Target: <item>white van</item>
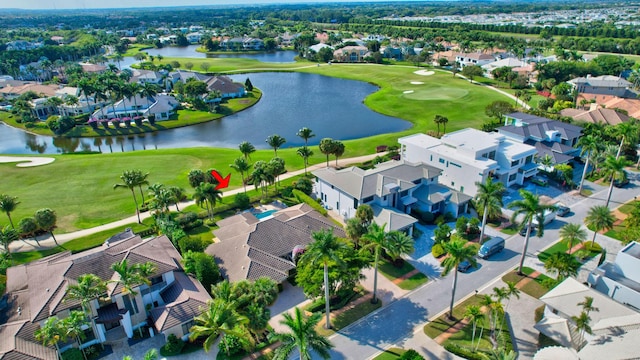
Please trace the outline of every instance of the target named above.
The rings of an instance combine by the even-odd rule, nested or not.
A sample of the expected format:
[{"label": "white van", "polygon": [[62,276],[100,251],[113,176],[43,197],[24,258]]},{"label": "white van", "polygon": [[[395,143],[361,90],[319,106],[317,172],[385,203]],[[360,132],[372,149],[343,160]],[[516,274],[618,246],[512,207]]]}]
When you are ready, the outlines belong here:
[{"label": "white van", "polygon": [[[543,225],[546,225],[555,220],[556,216],[556,212],[551,210],[545,210],[543,218]],[[538,226],[538,220],[537,216],[535,217],[534,217],[532,221],[532,225],[537,226]]]}]

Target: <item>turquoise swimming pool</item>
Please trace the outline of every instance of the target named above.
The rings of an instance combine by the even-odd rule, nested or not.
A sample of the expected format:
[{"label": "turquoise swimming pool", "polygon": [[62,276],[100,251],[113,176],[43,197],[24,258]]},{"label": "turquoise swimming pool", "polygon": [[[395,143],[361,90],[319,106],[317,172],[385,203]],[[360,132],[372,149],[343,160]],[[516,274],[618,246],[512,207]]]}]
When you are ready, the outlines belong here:
[{"label": "turquoise swimming pool", "polygon": [[271,209],[273,210],[268,210],[260,213],[254,214],[256,218],[261,219],[265,218],[269,216],[270,216],[278,210],[275,209]]}]

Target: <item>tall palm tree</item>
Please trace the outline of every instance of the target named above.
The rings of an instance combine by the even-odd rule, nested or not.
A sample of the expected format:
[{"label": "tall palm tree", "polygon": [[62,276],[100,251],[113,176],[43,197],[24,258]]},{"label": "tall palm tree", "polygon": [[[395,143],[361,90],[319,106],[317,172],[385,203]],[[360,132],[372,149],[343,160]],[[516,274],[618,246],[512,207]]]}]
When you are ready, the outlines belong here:
[{"label": "tall palm tree", "polygon": [[388,246],[385,250],[388,256],[394,261],[398,259],[403,255],[407,255],[413,253],[414,249],[414,240],[408,235],[401,231],[393,230],[395,231],[390,231],[387,235]]},{"label": "tall palm tree", "polygon": [[482,223],[480,237],[480,244],[483,244],[486,223],[490,213],[493,217],[501,213],[501,209],[503,205],[503,196],[506,190],[503,184],[499,182],[493,182],[492,178],[488,177],[484,183],[478,182],[475,183],[477,187],[477,193],[475,199],[477,206],[483,208]]},{"label": "tall palm tree", "polygon": [[254,145],[247,141],[244,141],[239,144],[239,149],[245,159],[250,160],[250,154],[256,151]]},{"label": "tall palm tree", "polygon": [[587,226],[592,228],[594,232],[592,240],[592,247],[595,243],[595,239],[598,232],[612,229],[615,222],[615,218],[611,210],[606,206],[598,205],[591,208],[590,209],[585,219],[585,223]]},{"label": "tall palm tree", "polygon": [[250,170],[252,166],[247,160],[246,158],[242,157],[235,159],[233,164],[230,164],[230,167],[240,173],[244,190],[245,195],[246,193],[246,185],[245,176]]},{"label": "tall palm tree", "polygon": [[374,254],[374,275],[373,294],[371,302],[375,304],[377,301],[377,288],[378,266],[379,259],[381,250],[382,250],[388,247],[388,239],[387,235],[385,231],[386,223],[381,226],[373,222],[369,227],[367,233],[361,237],[369,242],[365,245],[362,249],[373,250]]},{"label": "tall palm tree", "polygon": [[308,139],[315,137],[315,135],[312,130],[306,127],[302,127],[296,134],[296,135],[304,140],[305,144],[304,148],[308,146]]},{"label": "tall palm tree", "polygon": [[580,264],[576,259],[574,255],[561,252],[557,252],[550,255],[544,262],[544,266],[547,271],[552,272],[556,272],[557,274],[556,280],[559,282],[566,278],[570,276],[574,276],[577,274]]},{"label": "tall palm tree", "polygon": [[522,216],[522,224],[526,224],[527,228],[523,249],[518,271],[518,275],[522,275],[522,271],[530,238],[533,220],[536,219],[538,224],[538,235],[540,238],[543,234],[544,226],[544,215],[545,211],[554,211],[556,206],[541,204],[539,196],[522,189],[520,191],[521,199],[513,202],[509,204],[509,208],[513,209],[513,214],[511,218],[511,223],[516,223],[519,216]]},{"label": "tall palm tree", "polygon": [[580,224],[572,223],[566,223],[560,230],[560,237],[562,240],[567,242],[567,246],[571,255],[573,246],[578,244],[582,244],[586,239],[587,235],[586,231],[582,228]]},{"label": "tall palm tree", "polygon": [[333,139],[329,138],[324,138],[320,141],[319,146],[320,152],[326,155],[326,167],[330,166],[329,165],[329,155],[333,154],[335,150],[335,145],[336,143]]},{"label": "tall palm tree", "polygon": [[128,188],[131,192],[135,204],[136,212],[138,219],[138,223],[141,223],[139,207],[136,196],[134,191],[135,187],[139,185],[137,173],[135,170],[125,170],[120,177],[122,184],[114,184],[113,189],[122,188]]},{"label": "tall palm tree", "polygon": [[464,318],[469,320],[472,324],[472,341],[471,346],[473,346],[475,339],[477,324],[480,321],[484,320],[485,316],[478,305],[470,305],[465,308]]},{"label": "tall palm tree", "polygon": [[327,229],[323,229],[317,232],[312,232],[312,237],[313,241],[307,248],[299,261],[309,261],[313,266],[321,262],[324,267],[324,283],[325,303],[326,321],[325,328],[331,329],[330,314],[329,276],[329,271],[328,267],[330,262],[340,264],[344,261],[338,255],[342,250],[346,249],[347,244],[335,236],[332,230]]},{"label": "tall palm tree", "polygon": [[591,319],[588,313],[584,311],[582,311],[579,316],[572,316],[572,319],[575,323],[576,327],[579,331],[580,335],[580,343],[577,345],[579,349],[584,341],[585,333],[592,334],[592,328],[590,327]]},{"label": "tall palm tree", "polygon": [[217,202],[222,199],[222,191],[216,190],[214,185],[207,182],[203,182],[195,188],[194,199],[200,207],[203,203],[208,213],[209,218],[213,218],[213,210]]},{"label": "tall palm tree", "polygon": [[304,147],[298,149],[297,151],[297,155],[301,156],[303,159],[305,175],[307,174],[307,170],[308,162],[309,157],[313,156],[313,151],[305,145]]},{"label": "tall palm tree", "polygon": [[94,274],[84,274],[77,277],[77,284],[70,284],[67,289],[65,301],[71,300],[75,300],[79,301],[84,312],[89,318],[91,323],[92,329],[97,336],[97,331],[94,319],[90,305],[91,301],[106,293],[107,289],[106,283],[101,278]]},{"label": "tall palm tree", "polygon": [[56,228],[57,216],[54,210],[48,208],[44,208],[36,211],[34,215],[34,219],[39,228],[40,229],[46,232],[49,232],[55,244],[59,246],[55,237],[52,231]]},{"label": "tall palm tree", "polygon": [[20,202],[17,201],[17,197],[14,197],[7,194],[0,194],[0,211],[6,213],[11,225],[11,227],[15,229],[10,213],[14,211]]},{"label": "tall palm tree", "polygon": [[174,202],[177,211],[180,211],[178,205],[180,202],[186,199],[186,195],[184,189],[180,187],[176,186],[171,186],[167,189],[171,195],[173,203]]},{"label": "tall palm tree", "polygon": [[274,153],[277,158],[277,151],[280,147],[286,143],[286,139],[276,134],[267,137],[266,142],[270,147],[274,149]]},{"label": "tall palm tree", "polygon": [[144,173],[140,170],[134,170],[135,178],[135,182],[138,188],[141,195],[143,205],[145,202],[144,191],[143,193],[142,186],[144,185],[148,186],[149,184],[148,178],[149,174],[150,173]]},{"label": "tall palm tree", "polygon": [[294,316],[286,312],[283,315],[283,319],[279,322],[288,328],[289,333],[276,333],[270,338],[279,341],[281,344],[275,351],[273,360],[288,360],[293,350],[297,348],[300,360],[311,360],[311,350],[319,355],[324,359],[329,359],[330,355],[329,351],[333,346],[327,338],[317,333],[315,328],[322,316],[321,313],[314,313],[307,317],[298,307],[294,307]]},{"label": "tall palm tree", "polygon": [[448,317],[453,320],[453,309],[455,298],[455,293],[457,285],[458,275],[458,265],[462,262],[467,261],[474,267],[478,264],[475,258],[476,250],[474,247],[466,246],[466,241],[462,239],[458,234],[453,234],[449,242],[444,243],[443,248],[448,255],[442,263],[443,269],[441,276],[445,276],[453,270],[454,274],[454,277],[452,285],[452,291]]},{"label": "tall palm tree", "polygon": [[39,329],[35,331],[34,335],[37,341],[42,342],[46,347],[54,346],[56,350],[56,353],[60,356],[59,348],[58,343],[62,341],[66,341],[65,333],[62,322],[55,316],[51,316],[53,317],[49,317]]},{"label": "tall palm tree", "polygon": [[[66,338],[70,338],[75,340],[79,346],[83,344],[82,343],[86,338],[83,328],[88,323],[84,312],[80,311],[70,311],[69,315],[61,321],[62,329],[63,333]],[[86,353],[82,347],[81,351],[85,359],[87,359]]]},{"label": "tall palm tree", "polygon": [[589,163],[592,157],[602,146],[602,139],[601,139],[595,135],[589,134],[590,135],[582,136],[579,140],[577,145],[581,147],[580,155],[586,158],[585,164],[579,187],[578,189],[578,193],[581,193],[586,175],[589,167]]},{"label": "tall palm tree", "polygon": [[139,93],[142,97],[146,98],[147,106],[147,111],[149,114],[149,109],[151,105],[150,98],[152,98],[159,93],[160,90],[157,85],[148,82],[144,82],[140,87],[139,89]]},{"label": "tall palm tree", "polygon": [[150,281],[148,278],[155,270],[154,264],[150,262],[129,265],[126,258],[121,261],[112,264],[111,269],[118,274],[117,279],[110,281],[122,286],[124,295],[130,298],[131,302],[136,302],[135,297],[138,293],[134,289],[143,284],[150,285]]},{"label": "tall palm tree", "polygon": [[629,166],[630,162],[625,159],[627,158],[621,157],[617,158],[613,156],[608,156],[605,161],[603,165],[603,169],[605,176],[610,181],[606,204],[604,205],[608,206],[610,201],[613,189],[614,181],[619,180],[623,180],[626,176],[625,167]]},{"label": "tall palm tree", "polygon": [[[194,340],[198,338],[206,336],[203,346],[206,352],[208,352],[218,336],[222,335],[222,340],[226,341],[225,335],[230,335],[235,336],[241,340],[244,336],[245,332],[244,327],[248,321],[246,317],[238,314],[231,305],[221,300],[216,299],[209,302],[207,307],[203,313],[194,318],[195,324],[191,329],[190,340]],[[230,347],[225,346],[228,352]]]},{"label": "tall palm tree", "polygon": [[83,77],[76,83],[76,87],[78,88],[80,93],[84,96],[87,106],[89,106],[89,96],[95,92],[96,88],[93,82],[90,78],[84,77]]}]

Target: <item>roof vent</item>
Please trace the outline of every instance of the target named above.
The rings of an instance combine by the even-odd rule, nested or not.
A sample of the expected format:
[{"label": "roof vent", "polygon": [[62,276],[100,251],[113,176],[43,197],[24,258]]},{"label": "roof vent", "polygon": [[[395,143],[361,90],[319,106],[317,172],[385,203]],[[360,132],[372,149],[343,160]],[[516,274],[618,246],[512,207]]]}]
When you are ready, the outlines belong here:
[{"label": "roof vent", "polygon": [[46,292],[49,292],[51,290],[48,288],[46,288]]},{"label": "roof vent", "polygon": [[18,315],[21,315],[22,311],[22,308],[20,307],[18,307],[17,311]]}]

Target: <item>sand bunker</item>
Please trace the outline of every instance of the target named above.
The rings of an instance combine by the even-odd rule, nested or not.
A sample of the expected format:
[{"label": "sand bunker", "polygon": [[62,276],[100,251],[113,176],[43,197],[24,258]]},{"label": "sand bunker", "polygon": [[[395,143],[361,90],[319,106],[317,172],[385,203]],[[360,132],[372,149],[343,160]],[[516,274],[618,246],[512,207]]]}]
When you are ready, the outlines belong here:
[{"label": "sand bunker", "polygon": [[414,74],[425,76],[429,76],[434,74],[434,71],[420,70],[416,71],[415,70]]},{"label": "sand bunker", "polygon": [[405,94],[410,94],[414,92],[413,90],[408,90],[403,92]]},{"label": "sand bunker", "polygon": [[423,82],[417,81],[414,81],[410,82],[411,84],[416,85],[421,85],[425,83]]},{"label": "sand bunker", "polygon": [[31,167],[44,165],[49,164],[55,161],[55,158],[43,157],[18,157],[0,156],[0,163],[5,163],[18,162],[17,167]]}]

